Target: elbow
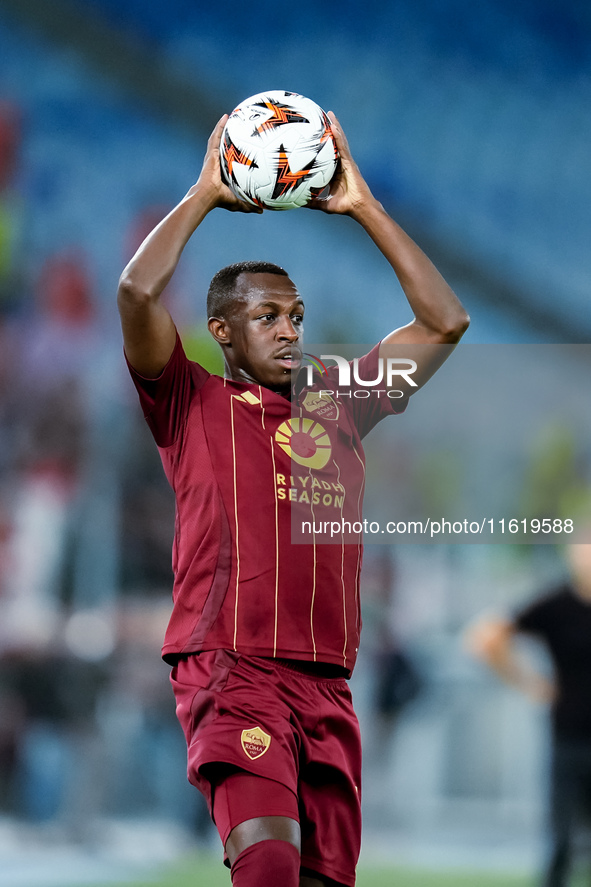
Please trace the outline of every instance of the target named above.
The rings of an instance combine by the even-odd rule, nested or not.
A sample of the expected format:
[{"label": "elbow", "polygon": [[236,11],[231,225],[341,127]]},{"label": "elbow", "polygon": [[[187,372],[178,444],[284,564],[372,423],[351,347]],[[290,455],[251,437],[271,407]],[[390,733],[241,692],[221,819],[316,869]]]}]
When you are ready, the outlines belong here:
[{"label": "elbow", "polygon": [[492,667],[506,660],[514,629],[511,623],[486,618],[468,628],[463,636],[464,647],[474,658],[483,662]]},{"label": "elbow", "polygon": [[463,310],[449,319],[449,322],[442,324],[438,331],[440,337],[440,341],[445,344],[454,344],[458,343],[470,325],[470,316]]},{"label": "elbow", "polygon": [[456,341],[459,341],[467,330],[470,324],[470,317],[466,311],[462,310],[461,314],[458,319],[455,326],[454,333],[456,337]]},{"label": "elbow", "polygon": [[117,299],[119,307],[139,307],[149,302],[151,298],[150,293],[138,285],[129,274],[124,271],[120,278],[117,293]]}]

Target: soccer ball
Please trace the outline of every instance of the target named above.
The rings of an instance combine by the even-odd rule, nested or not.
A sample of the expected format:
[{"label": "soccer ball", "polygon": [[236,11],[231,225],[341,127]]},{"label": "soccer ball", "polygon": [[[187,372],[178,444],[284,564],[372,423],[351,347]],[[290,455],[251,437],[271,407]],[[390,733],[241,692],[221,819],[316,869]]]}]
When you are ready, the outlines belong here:
[{"label": "soccer ball", "polygon": [[322,196],[328,193],[328,186],[336,170],[338,155],[328,116],[314,101],[295,93],[277,90],[258,94],[245,100],[230,114],[223,131],[220,146],[222,178],[242,201],[267,209],[285,210],[303,206],[313,197]]}]

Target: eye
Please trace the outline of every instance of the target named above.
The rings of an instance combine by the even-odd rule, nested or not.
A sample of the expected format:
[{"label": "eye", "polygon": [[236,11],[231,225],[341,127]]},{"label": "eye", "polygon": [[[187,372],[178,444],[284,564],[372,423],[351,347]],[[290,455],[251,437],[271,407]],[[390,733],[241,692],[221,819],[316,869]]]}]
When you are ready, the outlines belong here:
[{"label": "eye", "polygon": [[270,322],[271,322],[275,319],[275,315],[272,313],[268,313],[266,314],[262,315],[257,319],[265,321]]},{"label": "eye", "polygon": [[304,315],[302,314],[291,315],[292,322],[296,324],[302,324],[304,319]]}]

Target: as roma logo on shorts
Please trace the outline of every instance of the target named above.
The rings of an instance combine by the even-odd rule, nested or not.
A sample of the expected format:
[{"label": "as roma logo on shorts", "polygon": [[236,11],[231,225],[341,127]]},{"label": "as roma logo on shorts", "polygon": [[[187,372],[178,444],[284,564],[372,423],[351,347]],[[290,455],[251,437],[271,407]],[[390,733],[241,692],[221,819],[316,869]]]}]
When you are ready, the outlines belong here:
[{"label": "as roma logo on shorts", "polygon": [[271,736],[263,731],[259,726],[243,730],[241,736],[241,744],[244,751],[248,757],[254,760],[262,756],[269,748],[271,741]]}]

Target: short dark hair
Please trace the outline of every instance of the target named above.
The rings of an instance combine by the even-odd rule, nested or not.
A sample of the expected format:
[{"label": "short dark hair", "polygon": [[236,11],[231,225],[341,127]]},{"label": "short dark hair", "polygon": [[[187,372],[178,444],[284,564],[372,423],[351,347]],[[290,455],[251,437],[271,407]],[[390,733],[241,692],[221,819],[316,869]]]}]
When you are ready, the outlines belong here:
[{"label": "short dark hair", "polygon": [[288,276],[287,272],[281,267],[273,263],[262,261],[246,261],[234,263],[223,268],[215,274],[210,283],[207,298],[207,310],[208,318],[214,317],[221,318],[225,316],[229,306],[233,300],[238,277],[244,273],[267,273]]}]

